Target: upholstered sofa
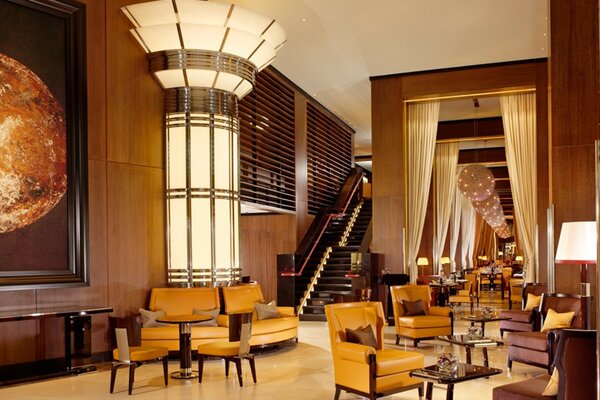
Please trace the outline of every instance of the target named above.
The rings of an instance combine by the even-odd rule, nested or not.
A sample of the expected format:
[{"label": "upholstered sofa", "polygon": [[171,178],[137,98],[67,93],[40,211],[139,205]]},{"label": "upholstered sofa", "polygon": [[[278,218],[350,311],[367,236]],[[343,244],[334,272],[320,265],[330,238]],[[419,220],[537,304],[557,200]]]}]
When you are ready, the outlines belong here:
[{"label": "upholstered sofa", "polygon": [[[201,344],[219,340],[229,340],[229,321],[228,314],[251,311],[255,312],[252,328],[251,346],[258,346],[270,345],[297,338],[298,324],[298,317],[294,315],[292,307],[276,307],[281,317],[259,320],[254,309],[255,303],[264,303],[264,298],[260,285],[254,284],[222,288],[225,313],[217,316],[215,326],[193,325],[191,331],[192,349],[196,348]],[[154,312],[162,310],[168,315],[187,315],[198,312],[221,309],[219,288],[152,288],[148,309]],[[179,327],[175,325],[148,327],[141,327],[141,346],[163,346],[172,351],[179,351]]]}]

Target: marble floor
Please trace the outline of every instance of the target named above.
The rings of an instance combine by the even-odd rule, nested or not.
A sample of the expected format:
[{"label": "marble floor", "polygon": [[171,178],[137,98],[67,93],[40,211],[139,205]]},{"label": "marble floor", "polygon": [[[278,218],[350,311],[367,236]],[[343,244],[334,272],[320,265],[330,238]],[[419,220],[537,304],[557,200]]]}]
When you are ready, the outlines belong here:
[{"label": "marble floor", "polygon": [[[239,388],[234,369],[227,379],[224,375],[223,361],[217,360],[210,361],[205,364],[203,383],[199,384],[195,381],[170,380],[168,388],[163,386],[161,364],[146,364],[137,370],[132,398],[127,393],[127,369],[119,369],[114,395],[109,394],[110,363],[99,365],[99,371],[87,374],[7,387],[0,389],[0,400],[32,400],[55,399],[67,400],[96,399],[134,399],[146,400],[204,398],[209,399],[252,399],[289,400],[332,399],[335,391],[329,342],[326,322],[301,321],[299,332],[299,342],[286,345],[278,350],[257,355],[256,362],[258,384],[253,384],[248,364],[244,362],[244,387]],[[514,364],[512,373],[506,373],[506,346],[489,349],[490,366],[502,369],[503,373],[490,378],[470,381],[455,385],[455,400],[476,400],[491,399],[494,386],[542,374],[545,370],[517,363]],[[436,341],[423,341],[417,349],[425,354],[427,364],[432,364],[440,352],[452,352],[462,361],[466,360],[463,348]],[[412,350],[411,342],[400,342],[400,346],[395,345],[394,327],[386,327],[385,347]],[[467,311],[459,309],[455,321],[455,332],[465,333],[469,323],[460,320],[460,314]],[[417,390],[386,397],[391,400],[418,399]],[[499,322],[486,323],[486,334],[490,337],[498,337]],[[444,387],[434,387],[433,399],[445,399]],[[482,365],[481,351],[473,350],[473,363]],[[340,400],[360,399],[360,396],[342,392]],[[170,372],[178,369],[178,360],[171,360],[169,364]]]}]

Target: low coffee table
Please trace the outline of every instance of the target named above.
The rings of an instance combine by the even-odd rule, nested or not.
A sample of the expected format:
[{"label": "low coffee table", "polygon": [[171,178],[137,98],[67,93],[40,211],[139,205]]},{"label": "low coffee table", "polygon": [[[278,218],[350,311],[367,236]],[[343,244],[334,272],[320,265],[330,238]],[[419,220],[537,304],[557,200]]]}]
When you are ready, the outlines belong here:
[{"label": "low coffee table", "polygon": [[463,335],[456,335],[438,336],[436,339],[449,343],[465,347],[466,353],[466,363],[471,365],[471,349],[476,348],[482,348],[484,365],[485,367],[489,367],[487,347],[503,346],[503,342],[483,337],[475,338],[472,336],[465,334]]},{"label": "low coffee table", "polygon": [[485,323],[490,322],[506,320],[510,320],[510,317],[502,317],[496,314],[485,315],[483,314],[477,314],[473,315],[466,315],[460,319],[470,321],[472,327],[476,322],[481,324],[482,333],[485,337]]},{"label": "low coffee table", "polygon": [[456,374],[451,375],[446,373],[440,372],[438,366],[434,365],[419,369],[413,370],[408,374],[412,377],[421,378],[427,382],[426,394],[425,399],[432,400],[432,395],[433,383],[443,384],[447,385],[446,400],[453,400],[454,384],[474,379],[484,378],[502,373],[502,370],[498,369],[462,363],[458,363]]}]

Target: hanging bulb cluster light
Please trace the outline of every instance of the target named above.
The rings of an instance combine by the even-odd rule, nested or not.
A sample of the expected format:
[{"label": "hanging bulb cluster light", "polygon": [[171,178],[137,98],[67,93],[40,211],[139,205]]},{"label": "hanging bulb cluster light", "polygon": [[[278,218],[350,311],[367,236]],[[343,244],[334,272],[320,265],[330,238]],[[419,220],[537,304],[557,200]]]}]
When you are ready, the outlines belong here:
[{"label": "hanging bulb cluster light", "polygon": [[482,217],[494,230],[499,237],[503,238],[507,238],[512,235],[505,218],[498,194],[494,191],[493,195],[482,201],[473,201],[472,204],[476,210]]},{"label": "hanging bulb cluster light", "polygon": [[490,197],[494,193],[495,183],[493,175],[489,169],[479,164],[471,164],[463,167],[461,172],[458,177],[458,187],[463,195],[473,202],[478,202],[483,201]]}]

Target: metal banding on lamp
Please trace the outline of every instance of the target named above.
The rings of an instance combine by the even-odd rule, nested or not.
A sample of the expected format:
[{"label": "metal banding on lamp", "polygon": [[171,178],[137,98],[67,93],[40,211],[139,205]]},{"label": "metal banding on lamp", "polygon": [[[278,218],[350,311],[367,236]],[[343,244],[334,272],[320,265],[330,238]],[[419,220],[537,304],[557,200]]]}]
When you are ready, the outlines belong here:
[{"label": "metal banding on lamp", "polygon": [[209,2],[204,0],[159,0],[122,7],[123,11],[135,26],[131,31],[148,55],[149,69],[165,91],[166,187],[168,234],[168,283],[172,286],[217,286],[237,283],[241,277],[239,254],[239,132],[238,101],[253,89],[257,72],[269,65],[275,57],[276,50],[285,43],[285,34],[280,25],[270,18],[236,5]]}]

